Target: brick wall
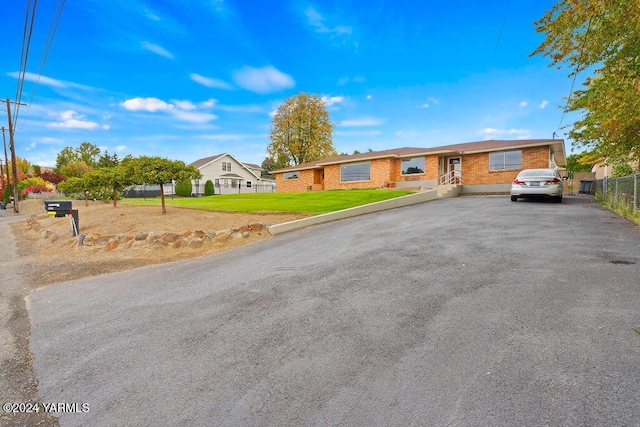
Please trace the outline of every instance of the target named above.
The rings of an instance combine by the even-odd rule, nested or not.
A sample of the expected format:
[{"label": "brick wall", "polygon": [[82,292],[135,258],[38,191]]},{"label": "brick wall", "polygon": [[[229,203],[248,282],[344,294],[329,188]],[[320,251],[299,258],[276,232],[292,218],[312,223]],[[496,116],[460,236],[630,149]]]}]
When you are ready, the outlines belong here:
[{"label": "brick wall", "polygon": [[370,161],[370,180],[366,181],[347,182],[345,183],[340,182],[340,165],[333,165],[325,166],[325,175],[324,184],[325,190],[340,189],[371,188],[383,186],[394,180],[390,174],[394,167],[392,163],[394,159],[387,158],[385,159],[376,159]]},{"label": "brick wall", "polygon": [[314,179],[314,172],[314,169],[304,170],[299,171],[300,178],[296,179],[283,180],[284,173],[280,173],[276,174],[276,192],[299,192],[308,191],[310,185],[313,189]]},{"label": "brick wall", "polygon": [[425,172],[421,174],[402,175],[402,159],[392,159],[391,181],[396,182],[406,182],[420,180],[438,180],[438,155],[432,155],[430,156],[425,156]]},{"label": "brick wall", "polygon": [[480,153],[464,155],[461,156],[463,184],[471,185],[478,184],[503,184],[510,183],[522,169],[539,168],[548,168],[550,155],[549,146],[531,147],[522,149],[522,168],[503,171],[489,171],[489,153]]}]

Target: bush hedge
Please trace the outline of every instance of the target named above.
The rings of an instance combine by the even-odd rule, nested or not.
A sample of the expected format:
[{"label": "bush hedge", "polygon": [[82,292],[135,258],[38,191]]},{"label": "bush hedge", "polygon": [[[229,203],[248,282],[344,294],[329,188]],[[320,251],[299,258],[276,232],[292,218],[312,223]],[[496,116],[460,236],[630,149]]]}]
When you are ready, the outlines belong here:
[{"label": "bush hedge", "polygon": [[213,182],[211,180],[207,180],[205,184],[204,193],[205,196],[210,196],[215,194],[215,191]]}]

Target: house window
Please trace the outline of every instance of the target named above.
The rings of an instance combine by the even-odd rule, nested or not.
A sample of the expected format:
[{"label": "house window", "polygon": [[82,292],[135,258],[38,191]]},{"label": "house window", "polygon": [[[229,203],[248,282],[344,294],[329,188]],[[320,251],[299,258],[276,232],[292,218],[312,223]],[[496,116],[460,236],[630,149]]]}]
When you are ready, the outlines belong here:
[{"label": "house window", "polygon": [[227,162],[227,171],[230,172],[231,170],[231,163],[229,162]]},{"label": "house window", "polygon": [[371,166],[370,162],[365,162],[366,163],[346,164],[341,166],[340,169],[341,178],[341,182],[366,181],[370,180],[370,172]]},{"label": "house window", "polygon": [[247,188],[251,188],[252,184],[251,181],[246,181],[246,186]]},{"label": "house window", "polygon": [[220,163],[222,164],[222,171],[226,171],[227,170],[226,167],[227,163],[225,162]]},{"label": "house window", "polygon": [[402,159],[402,175],[420,174],[425,172],[425,157],[417,157],[415,158],[408,158]]},{"label": "house window", "polygon": [[236,188],[237,186],[237,181],[236,179],[232,179],[231,182],[231,186],[232,188]]},{"label": "house window", "polygon": [[515,150],[511,151],[494,152],[489,154],[489,170],[492,171],[504,170],[513,169],[521,169],[522,165],[522,150]]},{"label": "house window", "polygon": [[285,172],[283,175],[284,180],[294,179],[298,179],[299,177],[299,171],[296,171],[292,172]]},{"label": "house window", "polygon": [[225,178],[224,181],[224,188],[229,188],[229,179]]},{"label": "house window", "polygon": [[214,186],[218,188],[220,187],[220,183],[218,178],[215,178]]}]

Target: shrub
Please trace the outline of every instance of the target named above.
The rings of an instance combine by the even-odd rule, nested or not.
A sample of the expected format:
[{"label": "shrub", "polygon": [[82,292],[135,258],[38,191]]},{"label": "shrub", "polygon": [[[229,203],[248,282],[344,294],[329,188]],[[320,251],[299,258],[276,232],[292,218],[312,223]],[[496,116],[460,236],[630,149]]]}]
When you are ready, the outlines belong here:
[{"label": "shrub", "polygon": [[175,191],[176,195],[184,197],[190,197],[192,194],[192,184],[190,180],[183,180],[176,182],[175,189]]},{"label": "shrub", "polygon": [[[53,185],[47,182],[43,179],[39,177],[31,177],[18,182],[18,190],[20,194],[25,194],[25,189],[29,187],[40,188],[46,188],[41,191],[52,191],[55,189]],[[33,192],[41,192],[39,191],[30,191]]]},{"label": "shrub", "polygon": [[214,185],[212,181],[211,180],[207,180],[205,184],[204,193],[205,196],[210,196],[215,194]]}]

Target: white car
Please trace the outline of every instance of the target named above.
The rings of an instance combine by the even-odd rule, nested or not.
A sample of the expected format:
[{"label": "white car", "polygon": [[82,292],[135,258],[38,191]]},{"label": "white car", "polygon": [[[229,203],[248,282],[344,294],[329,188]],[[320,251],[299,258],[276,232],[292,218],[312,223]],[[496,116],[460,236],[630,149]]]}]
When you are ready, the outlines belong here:
[{"label": "white car", "polygon": [[563,181],[556,169],[528,169],[522,170],[512,182],[511,192],[510,190],[511,201],[516,201],[520,198],[539,197],[549,198],[558,203],[562,202],[563,190]]}]

